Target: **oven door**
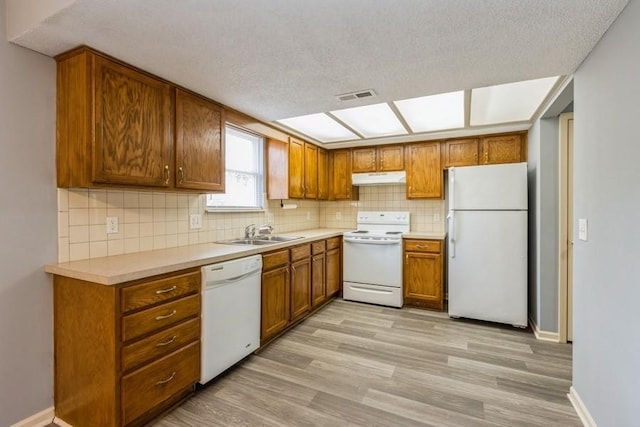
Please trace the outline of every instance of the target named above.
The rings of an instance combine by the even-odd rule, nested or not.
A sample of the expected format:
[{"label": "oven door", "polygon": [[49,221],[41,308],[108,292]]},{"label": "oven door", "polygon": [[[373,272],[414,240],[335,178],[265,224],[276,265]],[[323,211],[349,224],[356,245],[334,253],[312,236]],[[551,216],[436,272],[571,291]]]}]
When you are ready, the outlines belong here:
[{"label": "oven door", "polygon": [[401,287],[402,281],[402,239],[378,239],[352,238],[345,236],[343,240],[343,278],[345,282],[372,284],[395,287]]}]

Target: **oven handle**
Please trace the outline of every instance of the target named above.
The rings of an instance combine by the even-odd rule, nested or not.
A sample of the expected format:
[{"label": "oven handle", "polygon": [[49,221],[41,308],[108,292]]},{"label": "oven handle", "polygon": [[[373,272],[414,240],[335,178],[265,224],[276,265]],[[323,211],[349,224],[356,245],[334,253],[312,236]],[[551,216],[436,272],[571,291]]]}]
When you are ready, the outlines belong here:
[{"label": "oven handle", "polygon": [[345,237],[343,241],[353,243],[359,244],[382,245],[399,245],[401,242],[401,240],[376,240],[360,239],[356,239]]}]

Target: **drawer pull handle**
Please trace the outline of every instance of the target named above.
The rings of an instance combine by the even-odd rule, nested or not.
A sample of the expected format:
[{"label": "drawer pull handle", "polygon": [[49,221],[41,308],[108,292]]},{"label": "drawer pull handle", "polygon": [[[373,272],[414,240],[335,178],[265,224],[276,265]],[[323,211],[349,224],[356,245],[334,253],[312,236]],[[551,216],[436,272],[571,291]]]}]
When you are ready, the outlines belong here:
[{"label": "drawer pull handle", "polygon": [[177,285],[176,287],[175,285],[170,288],[158,290],[154,293],[158,294],[162,294],[166,293],[171,292],[177,289]]},{"label": "drawer pull handle", "polygon": [[156,386],[159,386],[167,383],[173,380],[176,374],[175,370],[167,379],[157,381],[156,384]]},{"label": "drawer pull handle", "polygon": [[425,245],[421,245],[419,244],[415,246],[418,248],[426,248],[429,246]]},{"label": "drawer pull handle", "polygon": [[175,334],[174,336],[169,339],[165,341],[159,342],[156,345],[156,347],[161,347],[169,345],[173,343],[177,337]]},{"label": "drawer pull handle", "polygon": [[177,313],[176,309],[175,311],[174,309],[172,312],[166,315],[161,315],[156,317],[155,319],[158,320],[163,320],[171,317]]}]

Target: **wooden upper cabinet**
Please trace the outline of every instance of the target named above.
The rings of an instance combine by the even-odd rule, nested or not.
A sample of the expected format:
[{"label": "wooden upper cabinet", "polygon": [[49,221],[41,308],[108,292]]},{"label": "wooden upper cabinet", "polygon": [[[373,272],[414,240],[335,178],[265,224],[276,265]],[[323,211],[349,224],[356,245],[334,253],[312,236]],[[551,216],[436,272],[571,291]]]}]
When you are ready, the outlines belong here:
[{"label": "wooden upper cabinet", "polygon": [[526,145],[523,141],[525,135],[519,134],[512,134],[510,135],[501,135],[481,138],[482,157],[480,161],[481,164],[491,164],[514,163],[526,161]]},{"label": "wooden upper cabinet", "polygon": [[305,157],[304,142],[291,137],[290,136],[289,143],[289,198],[304,198],[304,159]]},{"label": "wooden upper cabinet", "polygon": [[176,88],[176,187],[199,190],[216,191],[224,191],[225,166],[224,143],[224,112],[222,108],[210,101]]},{"label": "wooden upper cabinet", "polygon": [[104,57],[87,48],[80,48],[58,57],[57,82],[57,169],[58,187],[90,187],[104,185],[124,185],[148,187],[171,187],[173,183],[173,121],[172,88],[168,83]]},{"label": "wooden upper cabinet", "polygon": [[404,145],[384,145],[382,146],[361,148],[352,150],[352,173],[360,173],[384,171],[398,171],[404,169]]},{"label": "wooden upper cabinet", "polygon": [[351,157],[352,152],[348,149],[330,150],[330,200],[357,200],[359,195],[358,188],[353,186],[351,179],[352,172],[351,168],[352,164]]},{"label": "wooden upper cabinet", "polygon": [[376,161],[376,147],[365,147],[367,148],[353,149],[351,153],[352,159],[352,173],[359,173],[374,172],[377,170]]},{"label": "wooden upper cabinet", "polygon": [[407,199],[425,198],[442,199],[443,195],[443,173],[441,163],[441,157],[440,142],[431,142],[427,143],[419,143],[408,145],[406,149],[407,183]]},{"label": "wooden upper cabinet", "polygon": [[317,199],[318,195],[318,147],[312,144],[305,142],[304,145],[304,198],[309,199]]},{"label": "wooden upper cabinet", "polygon": [[458,139],[456,140],[449,140],[442,144],[444,168],[463,166],[477,165],[479,161],[479,139]]},{"label": "wooden upper cabinet", "polygon": [[289,199],[289,146],[288,142],[282,141],[276,139],[268,138],[266,151],[267,177],[266,181],[267,185],[267,199]]},{"label": "wooden upper cabinet", "polygon": [[404,145],[386,145],[377,147],[378,171],[399,171],[404,170]]},{"label": "wooden upper cabinet", "polygon": [[328,154],[327,150],[318,147],[317,160],[317,184],[318,200],[328,200],[329,196],[329,171]]}]

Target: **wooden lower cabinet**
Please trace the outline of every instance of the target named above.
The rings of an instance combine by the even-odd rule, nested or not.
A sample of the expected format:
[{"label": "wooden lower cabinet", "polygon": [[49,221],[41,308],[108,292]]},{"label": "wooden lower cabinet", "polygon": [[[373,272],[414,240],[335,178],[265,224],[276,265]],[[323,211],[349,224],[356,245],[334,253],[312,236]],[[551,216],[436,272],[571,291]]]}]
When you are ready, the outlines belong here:
[{"label": "wooden lower cabinet", "polygon": [[325,259],[326,271],[326,295],[328,299],[338,294],[341,288],[341,241],[340,236],[327,240],[327,250]]},{"label": "wooden lower cabinet", "polygon": [[263,254],[261,329],[261,345],[267,343],[283,331],[305,317],[314,310],[320,307],[339,292],[340,288],[341,258],[341,237],[336,237],[296,246],[289,249],[283,249]]},{"label": "wooden lower cabinet", "polygon": [[403,282],[404,294],[404,304],[406,305],[432,309],[442,311],[444,307],[443,264],[442,241],[436,240],[412,240],[404,239],[404,278]]},{"label": "wooden lower cabinet", "polygon": [[113,286],[100,284],[54,275],[54,395],[56,416],[72,425],[128,426],[145,424],[192,393],[200,374],[200,269],[193,269]]},{"label": "wooden lower cabinet", "polygon": [[295,321],[308,313],[311,307],[311,269],[310,244],[299,246],[291,249],[291,322]]}]

